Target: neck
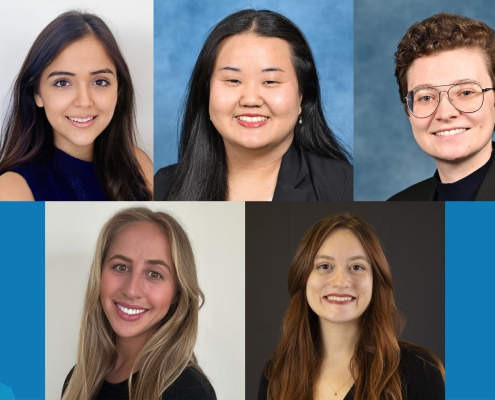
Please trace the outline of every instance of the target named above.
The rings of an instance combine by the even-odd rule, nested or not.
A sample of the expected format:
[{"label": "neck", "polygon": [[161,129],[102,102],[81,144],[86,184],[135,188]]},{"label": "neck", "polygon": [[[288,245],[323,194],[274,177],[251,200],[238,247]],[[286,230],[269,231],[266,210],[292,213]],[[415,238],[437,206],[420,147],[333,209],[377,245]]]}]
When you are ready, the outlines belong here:
[{"label": "neck", "polygon": [[251,149],[239,149],[225,144],[228,174],[227,174],[229,193],[229,200],[267,200],[273,196],[283,155],[286,153],[292,141],[292,136],[289,141],[283,143],[275,148]]},{"label": "neck", "polygon": [[492,151],[492,145],[490,141],[489,145],[484,148],[473,157],[457,161],[435,160],[439,175],[442,183],[453,183],[458,181],[473,173],[480,168],[490,159]]},{"label": "neck", "polygon": [[[136,360],[138,355],[142,349],[145,345],[149,338],[145,335],[133,338],[125,338],[117,337],[116,342],[116,346],[117,358],[115,363],[114,370],[123,370],[126,372],[123,374],[129,376],[133,365]],[[138,367],[134,372],[135,372],[140,368]]]},{"label": "neck", "polygon": [[92,143],[86,146],[80,146],[76,148],[73,146],[67,146],[62,143],[55,141],[54,145],[60,150],[71,156],[84,161],[93,162],[93,156],[94,144]]},{"label": "neck", "polygon": [[333,323],[326,321],[320,321],[320,328],[324,350],[324,363],[337,363],[345,362],[349,363],[353,355],[359,336],[359,329],[358,322],[342,323]]}]

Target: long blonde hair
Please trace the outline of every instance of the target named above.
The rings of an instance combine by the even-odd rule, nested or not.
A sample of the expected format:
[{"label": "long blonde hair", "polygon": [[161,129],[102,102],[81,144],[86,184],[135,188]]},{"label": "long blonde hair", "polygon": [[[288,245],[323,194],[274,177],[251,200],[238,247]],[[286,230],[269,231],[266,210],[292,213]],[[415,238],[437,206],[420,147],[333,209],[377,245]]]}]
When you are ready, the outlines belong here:
[{"label": "long blonde hair", "polygon": [[[106,376],[116,361],[115,335],[104,313],[100,299],[100,283],[101,269],[108,250],[117,233],[126,225],[136,222],[146,222],[155,223],[163,229],[170,243],[172,258],[176,270],[178,301],[176,305],[172,306],[159,327],[140,352],[133,366],[129,383],[129,399],[160,399],[164,391],[176,380],[186,367],[192,366],[201,372],[193,352],[196,340],[198,323],[198,312],[204,301],[204,296],[198,284],[193,252],[186,233],[175,219],[163,212],[153,212],[146,208],[130,208],[119,212],[106,223],[100,232],[91,269],[86,293],[79,340],[77,362],[69,383],[61,400],[86,400],[94,398],[100,389]],[[137,365],[140,372],[133,382],[132,375]]]}]

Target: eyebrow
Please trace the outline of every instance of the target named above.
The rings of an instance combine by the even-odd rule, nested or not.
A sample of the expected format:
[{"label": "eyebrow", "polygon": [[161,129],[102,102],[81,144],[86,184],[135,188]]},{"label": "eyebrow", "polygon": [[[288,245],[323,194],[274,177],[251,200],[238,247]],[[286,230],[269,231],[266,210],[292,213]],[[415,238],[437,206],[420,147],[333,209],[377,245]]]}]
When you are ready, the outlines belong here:
[{"label": "eyebrow", "polygon": [[461,79],[453,81],[451,84],[440,85],[436,85],[431,83],[422,84],[417,86],[410,90],[412,91],[429,87],[434,87],[432,88],[444,86],[449,86],[457,84],[471,82],[479,84],[481,86],[480,82],[474,79]]},{"label": "eyebrow", "polygon": [[[145,260],[146,265],[147,264],[156,265],[160,265],[168,269],[170,273],[172,273],[172,269],[165,261],[158,259],[149,259]],[[116,259],[120,259],[126,262],[131,263],[132,263],[132,259],[120,254],[115,254],[106,261],[110,261]]]},{"label": "eyebrow", "polygon": [[[70,76],[76,76],[76,74],[71,72],[65,71],[54,71],[48,75],[47,79],[53,76],[67,75]],[[113,71],[107,68],[103,69],[101,69],[96,71],[90,72],[90,75],[95,75],[104,73],[108,73],[114,75]]]},{"label": "eyebrow", "polygon": [[[369,263],[371,263],[370,262],[367,257],[361,255],[357,255],[352,257],[351,257],[347,260],[351,261],[358,260],[363,260]],[[331,256],[325,255],[317,255],[315,259],[326,259],[331,261],[335,261],[335,258]]]},{"label": "eyebrow", "polygon": [[[280,68],[276,67],[270,67],[268,68],[262,69],[261,72],[286,72]],[[237,72],[241,72],[240,68],[228,66],[222,68],[220,68],[219,71],[225,70]]]}]

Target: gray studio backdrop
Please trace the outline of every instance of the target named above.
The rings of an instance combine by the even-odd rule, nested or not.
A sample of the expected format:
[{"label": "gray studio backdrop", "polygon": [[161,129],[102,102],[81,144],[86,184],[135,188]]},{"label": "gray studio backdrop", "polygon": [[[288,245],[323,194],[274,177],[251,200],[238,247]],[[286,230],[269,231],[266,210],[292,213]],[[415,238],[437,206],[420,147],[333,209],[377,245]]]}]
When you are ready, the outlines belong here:
[{"label": "gray studio backdrop", "polygon": [[445,278],[444,261],[444,203],[389,203],[336,202],[332,203],[246,203],[246,399],[255,399],[264,364],[271,358],[281,334],[283,317],[289,305],[287,278],[290,265],[301,240],[312,225],[326,216],[344,212],[351,212],[357,214],[375,229],[391,268],[395,291],[394,295],[397,306],[407,322],[401,339],[429,348],[444,361],[445,328],[444,323],[445,308],[444,287]]},{"label": "gray studio backdrop", "polygon": [[178,128],[179,110],[191,72],[204,42],[212,27],[233,12],[248,8],[267,9],[281,13],[290,19],[302,30],[309,42],[314,54],[319,74],[325,115],[335,133],[352,153],[353,139],[353,2],[348,0],[309,0],[302,2],[298,0],[209,0],[202,1],[186,0],[177,2],[154,0],[154,143],[155,147],[154,160],[155,171],[160,168],[177,162]]},{"label": "gray studio backdrop", "polygon": [[398,87],[394,75],[393,57],[398,44],[411,25],[439,12],[456,13],[479,20],[495,28],[495,3],[491,0],[464,1],[460,0],[422,0],[408,1],[386,0],[355,0],[354,38],[355,66],[354,72],[355,88],[355,181],[354,196],[355,200],[384,200],[415,183],[433,176],[436,167],[432,159],[421,150],[414,140],[409,122],[399,98]]}]

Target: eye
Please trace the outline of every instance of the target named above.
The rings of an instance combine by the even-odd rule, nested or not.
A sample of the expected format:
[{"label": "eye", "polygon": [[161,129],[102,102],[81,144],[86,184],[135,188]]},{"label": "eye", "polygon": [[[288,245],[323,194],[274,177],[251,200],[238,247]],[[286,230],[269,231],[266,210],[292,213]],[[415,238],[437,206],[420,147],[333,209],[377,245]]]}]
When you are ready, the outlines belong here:
[{"label": "eye", "polygon": [[330,270],[331,268],[332,267],[328,264],[321,264],[317,266],[316,269],[321,270]]},{"label": "eye", "polygon": [[158,280],[163,279],[163,276],[159,273],[155,271],[150,271],[149,273],[148,271],[148,275],[151,279],[155,280]]},{"label": "eye", "polygon": [[349,270],[353,272],[362,272],[366,271],[366,268],[363,266],[358,264],[354,264],[349,267]]},{"label": "eye", "polygon": [[128,272],[130,269],[127,265],[123,264],[118,264],[114,266],[111,268],[118,272]]},{"label": "eye", "polygon": [[53,86],[58,87],[65,87],[70,85],[70,83],[69,81],[64,79],[61,79],[54,82]]},{"label": "eye", "polygon": [[264,84],[271,85],[277,84],[279,82],[275,81],[269,80],[267,81],[265,81]]},{"label": "eye", "polygon": [[98,79],[94,81],[94,85],[98,86],[102,86],[102,87],[110,85],[110,82],[108,80],[104,79]]},{"label": "eye", "polygon": [[227,79],[226,82],[235,84],[239,84],[241,83],[240,80],[236,79]]},{"label": "eye", "polygon": [[468,90],[463,90],[465,91],[460,92],[459,96],[462,97],[466,97],[470,96],[475,92]]},{"label": "eye", "polygon": [[423,102],[429,102],[433,100],[434,99],[430,96],[426,95],[421,97],[416,101]]}]

